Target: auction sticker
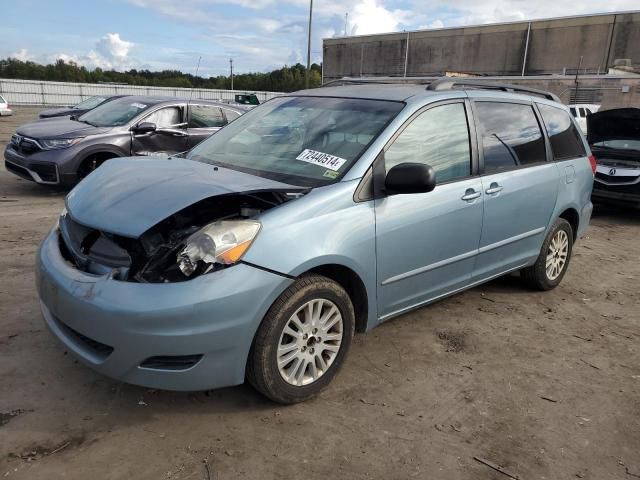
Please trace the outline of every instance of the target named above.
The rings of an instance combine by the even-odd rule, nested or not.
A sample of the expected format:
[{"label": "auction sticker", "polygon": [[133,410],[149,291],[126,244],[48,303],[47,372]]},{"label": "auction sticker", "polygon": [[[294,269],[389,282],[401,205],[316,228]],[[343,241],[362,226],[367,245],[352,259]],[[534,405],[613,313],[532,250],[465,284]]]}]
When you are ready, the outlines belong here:
[{"label": "auction sticker", "polygon": [[344,164],[347,160],[346,159],[329,154],[309,149],[304,149],[295,159],[324,167],[337,172]]}]

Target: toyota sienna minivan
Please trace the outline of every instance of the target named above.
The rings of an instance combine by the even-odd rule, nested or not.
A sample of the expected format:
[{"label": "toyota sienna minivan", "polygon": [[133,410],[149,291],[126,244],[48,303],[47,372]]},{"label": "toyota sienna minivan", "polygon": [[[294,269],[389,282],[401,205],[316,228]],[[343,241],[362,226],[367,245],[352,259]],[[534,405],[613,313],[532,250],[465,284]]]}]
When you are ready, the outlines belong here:
[{"label": "toyota sienna minivan", "polygon": [[355,332],[366,332],[386,320],[516,270],[536,290],[556,288],[567,272],[574,243],[589,224],[595,162],[569,111],[552,94],[511,86],[493,85],[443,78],[426,85],[349,84],[330,86],[277,97],[253,109],[189,151],[185,158],[113,159],[88,176],[69,193],[58,222],[41,244],[37,257],[37,286],[45,323],[66,348],[89,367],[118,380],[149,387],[174,390],[205,390],[248,382],[274,402],[302,402],[328,385],[345,361]]}]

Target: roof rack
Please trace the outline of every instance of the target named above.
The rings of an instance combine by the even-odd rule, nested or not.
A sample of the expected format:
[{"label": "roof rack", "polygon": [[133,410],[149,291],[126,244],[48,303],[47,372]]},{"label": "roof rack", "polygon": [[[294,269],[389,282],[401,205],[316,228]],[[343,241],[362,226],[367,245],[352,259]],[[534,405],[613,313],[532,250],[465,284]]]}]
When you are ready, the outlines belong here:
[{"label": "roof rack", "polygon": [[482,89],[492,89],[515,93],[525,93],[533,95],[537,95],[552,101],[560,103],[560,99],[554,94],[550,92],[533,88],[510,84],[499,83],[483,80],[472,79],[461,77],[451,77],[443,76],[432,82],[427,86],[427,90],[436,91],[450,90],[457,86]]},{"label": "roof rack", "polygon": [[540,96],[549,100],[557,102],[561,102],[559,98],[553,93],[546,91],[512,84],[498,83],[488,80],[462,77],[437,76],[439,77],[345,77],[324,83],[321,87],[334,86],[372,84],[397,84],[420,85],[427,85],[426,89],[432,91],[442,91],[451,90],[455,87],[462,87],[491,90],[499,90],[514,93],[523,93]]},{"label": "roof rack", "polygon": [[427,85],[442,77],[345,77],[329,81],[323,84],[322,87],[331,86],[351,85],[368,84],[400,84]]}]

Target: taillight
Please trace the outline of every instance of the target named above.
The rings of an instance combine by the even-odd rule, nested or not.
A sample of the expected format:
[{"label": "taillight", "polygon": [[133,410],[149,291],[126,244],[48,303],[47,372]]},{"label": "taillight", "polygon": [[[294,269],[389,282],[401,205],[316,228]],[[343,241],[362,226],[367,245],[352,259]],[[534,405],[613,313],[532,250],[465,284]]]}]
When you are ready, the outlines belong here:
[{"label": "taillight", "polygon": [[596,157],[593,154],[588,157],[592,171],[592,172],[595,176],[597,165]]}]

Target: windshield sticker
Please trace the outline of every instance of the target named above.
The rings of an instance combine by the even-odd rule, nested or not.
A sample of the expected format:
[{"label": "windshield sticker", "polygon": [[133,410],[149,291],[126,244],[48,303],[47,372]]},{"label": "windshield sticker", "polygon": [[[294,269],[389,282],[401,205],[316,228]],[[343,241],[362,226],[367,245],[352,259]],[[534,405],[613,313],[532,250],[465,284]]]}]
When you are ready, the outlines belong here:
[{"label": "windshield sticker", "polygon": [[304,149],[295,159],[309,163],[325,167],[333,171],[338,171],[347,161],[346,159],[329,154],[309,149]]},{"label": "windshield sticker", "polygon": [[337,178],[339,175],[339,173],[335,171],[331,170],[326,170],[323,175],[323,177],[325,177],[333,179]]},{"label": "windshield sticker", "polygon": [[143,109],[147,107],[147,105],[140,103],[132,103],[131,106],[132,106],[139,109]]}]

